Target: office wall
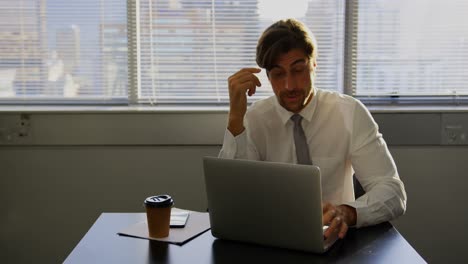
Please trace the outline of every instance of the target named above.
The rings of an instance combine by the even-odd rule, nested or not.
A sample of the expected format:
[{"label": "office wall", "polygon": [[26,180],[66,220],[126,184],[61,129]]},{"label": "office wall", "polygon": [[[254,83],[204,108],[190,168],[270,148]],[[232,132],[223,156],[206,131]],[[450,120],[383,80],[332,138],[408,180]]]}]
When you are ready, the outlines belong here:
[{"label": "office wall", "polygon": [[406,188],[408,197],[407,212],[403,217],[393,222],[399,231],[416,250],[430,263],[468,263],[465,240],[468,233],[468,228],[464,223],[468,223],[468,212],[465,208],[468,198],[466,191],[468,180],[466,176],[468,169],[468,147],[391,147],[391,150]]},{"label": "office wall", "polygon": [[[205,155],[216,155],[219,150],[225,125],[225,113],[143,113],[139,114],[121,113],[113,114],[91,113],[82,114],[64,113],[32,113],[26,116],[28,128],[24,133],[28,136],[18,136],[15,132],[9,139],[7,134],[21,126],[21,115],[14,113],[0,114],[0,130],[3,134],[0,149],[0,210],[0,258],[8,263],[53,263],[63,261],[102,212],[143,212],[142,201],[146,196],[157,193],[169,193],[175,197],[177,207],[203,211],[206,207],[201,160]],[[390,148],[406,186],[409,200],[407,214],[393,223],[420,254],[431,263],[448,263],[468,260],[462,249],[468,229],[463,223],[468,222],[468,212],[463,208],[467,200],[464,188],[468,182],[465,176],[468,169],[468,146],[431,145],[431,131],[419,136],[414,146],[402,142],[409,139],[398,135],[402,129],[391,130],[408,121],[407,114],[395,124],[395,115],[375,114],[376,119],[381,126],[385,137],[389,138]],[[439,116],[425,115],[409,117],[427,121],[441,120]]]},{"label": "office wall", "polygon": [[51,147],[1,148],[0,159],[2,164],[1,193],[0,242],[1,260],[7,259],[7,263],[57,263],[63,261],[97,218],[101,212],[144,212],[142,205],[144,198],[153,194],[168,193],[173,196],[177,207],[203,211],[207,209],[202,176],[201,157],[205,155],[216,155],[218,147],[203,146],[189,147],[178,146],[146,147]]}]

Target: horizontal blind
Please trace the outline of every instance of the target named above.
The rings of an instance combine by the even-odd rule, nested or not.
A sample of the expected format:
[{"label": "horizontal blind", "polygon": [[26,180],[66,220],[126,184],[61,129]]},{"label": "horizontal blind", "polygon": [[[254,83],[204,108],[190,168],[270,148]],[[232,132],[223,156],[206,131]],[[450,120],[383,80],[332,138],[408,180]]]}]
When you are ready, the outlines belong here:
[{"label": "horizontal blind", "polygon": [[[229,102],[227,83],[228,77],[244,67],[257,67],[255,60],[255,50],[257,42],[263,30],[279,19],[288,17],[277,16],[292,6],[288,1],[260,1],[254,0],[224,1],[218,0],[188,1],[137,0],[138,20],[139,29],[138,50],[139,69],[133,69],[133,73],[138,76],[138,102],[162,104],[169,103],[185,104],[196,103],[225,103]],[[303,2],[302,9],[296,14],[288,13],[289,17],[294,17],[305,22],[316,35],[319,45],[318,73],[317,86],[326,89],[342,89],[344,1],[313,0],[296,1]],[[250,100],[257,100],[274,94],[263,70],[259,75],[262,86]]]},{"label": "horizontal blind", "polygon": [[0,0],[0,102],[20,100],[24,102],[84,102],[96,100],[104,102],[127,98],[127,37],[126,0],[84,0],[74,1],[52,0]]},{"label": "horizontal blind", "polygon": [[356,43],[354,61],[356,72],[355,86],[352,94],[359,96],[441,96],[468,95],[468,21],[467,11],[468,2],[464,0],[413,0],[409,1],[399,0],[359,0],[353,11],[353,15],[358,17],[356,29],[354,34],[357,39]]}]

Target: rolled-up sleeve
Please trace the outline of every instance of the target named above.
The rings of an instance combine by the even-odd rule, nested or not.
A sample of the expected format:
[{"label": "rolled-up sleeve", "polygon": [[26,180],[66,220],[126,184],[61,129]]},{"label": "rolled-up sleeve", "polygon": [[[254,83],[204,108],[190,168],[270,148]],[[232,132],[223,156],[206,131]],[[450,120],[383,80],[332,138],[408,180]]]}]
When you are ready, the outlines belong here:
[{"label": "rolled-up sleeve", "polygon": [[357,220],[356,227],[359,227],[376,224],[394,219],[405,212],[407,198],[403,182],[400,180],[396,166],[385,142],[378,130],[378,126],[373,119],[371,115],[364,105],[357,103],[355,110],[350,149],[352,165],[356,176],[366,193],[355,201],[346,204],[356,208],[357,216]]}]

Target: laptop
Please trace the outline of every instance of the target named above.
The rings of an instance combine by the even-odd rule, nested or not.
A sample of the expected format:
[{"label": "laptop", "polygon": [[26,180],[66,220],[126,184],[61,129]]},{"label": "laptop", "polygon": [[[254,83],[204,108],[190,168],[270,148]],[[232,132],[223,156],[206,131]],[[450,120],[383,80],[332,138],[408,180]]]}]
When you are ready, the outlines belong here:
[{"label": "laptop", "polygon": [[323,232],[327,228],[322,225],[322,210],[320,169],[316,166],[245,160],[227,159],[211,157],[203,157],[205,181],[212,235],[217,238],[252,243],[269,246],[319,253],[325,253],[337,239],[337,237],[324,240]]}]

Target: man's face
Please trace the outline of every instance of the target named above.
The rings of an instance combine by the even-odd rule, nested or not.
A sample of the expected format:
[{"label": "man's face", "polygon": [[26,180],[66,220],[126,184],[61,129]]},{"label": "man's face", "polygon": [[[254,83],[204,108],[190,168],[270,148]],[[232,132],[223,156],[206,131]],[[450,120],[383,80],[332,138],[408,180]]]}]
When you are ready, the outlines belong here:
[{"label": "man's face", "polygon": [[294,113],[298,113],[309,103],[312,96],[312,82],[313,80],[311,76],[312,71],[315,70],[315,66],[314,62],[310,62],[308,58],[302,50],[298,49],[294,49],[284,54],[280,55],[278,59],[268,73],[268,77],[277,98],[281,106],[287,110]]}]

